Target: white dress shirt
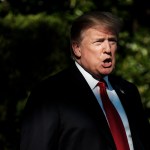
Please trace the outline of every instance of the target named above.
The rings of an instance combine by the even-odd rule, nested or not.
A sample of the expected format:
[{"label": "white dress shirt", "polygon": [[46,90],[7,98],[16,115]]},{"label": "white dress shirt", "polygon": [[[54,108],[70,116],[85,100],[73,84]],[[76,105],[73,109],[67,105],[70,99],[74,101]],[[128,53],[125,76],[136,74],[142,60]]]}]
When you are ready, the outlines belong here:
[{"label": "white dress shirt", "polygon": [[[129,144],[130,150],[134,150],[133,146],[133,142],[132,139],[129,125],[127,117],[123,107],[119,98],[117,94],[113,88],[112,87],[108,79],[108,76],[107,76],[105,77],[104,78],[105,82],[106,80],[107,86],[107,93],[111,101],[117,110],[122,120],[123,124],[125,128],[126,133]],[[98,102],[104,113],[105,115],[105,111],[104,111],[100,95],[99,90],[100,92],[99,86],[97,86],[97,84],[99,81],[94,78],[93,77],[93,76],[86,71],[76,62],[75,63],[76,65],[79,70],[82,74],[85,79],[93,92]]]}]

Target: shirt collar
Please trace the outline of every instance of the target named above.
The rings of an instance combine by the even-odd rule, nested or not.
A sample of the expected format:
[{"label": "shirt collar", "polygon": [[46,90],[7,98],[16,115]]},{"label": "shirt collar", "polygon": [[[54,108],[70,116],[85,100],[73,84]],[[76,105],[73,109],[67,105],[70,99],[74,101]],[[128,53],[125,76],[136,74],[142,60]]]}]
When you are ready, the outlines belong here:
[{"label": "shirt collar", "polygon": [[[95,87],[99,81],[94,78],[93,77],[90,73],[89,73],[82,67],[76,62],[75,63],[76,65],[79,70],[87,82],[91,89],[94,89]],[[108,88],[110,84],[108,80],[108,76],[105,76],[104,79],[106,82],[108,86]]]}]

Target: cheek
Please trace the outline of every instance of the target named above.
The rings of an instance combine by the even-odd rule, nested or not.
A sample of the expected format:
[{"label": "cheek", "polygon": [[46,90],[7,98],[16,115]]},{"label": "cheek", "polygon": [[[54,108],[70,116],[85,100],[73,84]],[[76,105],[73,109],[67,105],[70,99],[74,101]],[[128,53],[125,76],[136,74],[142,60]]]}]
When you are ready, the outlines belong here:
[{"label": "cheek", "polygon": [[115,57],[116,53],[116,49],[115,49],[113,50],[112,51],[112,57],[116,58]]},{"label": "cheek", "polygon": [[100,61],[98,54],[94,51],[88,50],[83,53],[82,54],[82,58],[81,56],[82,62],[82,63],[87,64],[85,65],[92,66],[93,67],[98,65]]},{"label": "cheek", "polygon": [[115,50],[112,54],[112,59],[113,67],[116,63],[116,52]]},{"label": "cheek", "polygon": [[93,49],[90,47],[84,47],[84,49],[82,49],[81,54],[84,58],[89,59],[91,59],[97,55],[97,52]]}]

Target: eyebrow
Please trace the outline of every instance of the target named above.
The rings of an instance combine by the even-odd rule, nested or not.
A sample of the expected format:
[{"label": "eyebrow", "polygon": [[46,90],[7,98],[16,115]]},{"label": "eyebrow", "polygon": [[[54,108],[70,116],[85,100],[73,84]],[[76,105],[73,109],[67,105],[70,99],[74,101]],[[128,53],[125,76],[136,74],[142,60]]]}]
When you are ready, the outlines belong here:
[{"label": "eyebrow", "polygon": [[[117,37],[110,37],[109,36],[108,41],[117,41]],[[96,38],[95,41],[104,41],[106,39],[104,38]]]}]

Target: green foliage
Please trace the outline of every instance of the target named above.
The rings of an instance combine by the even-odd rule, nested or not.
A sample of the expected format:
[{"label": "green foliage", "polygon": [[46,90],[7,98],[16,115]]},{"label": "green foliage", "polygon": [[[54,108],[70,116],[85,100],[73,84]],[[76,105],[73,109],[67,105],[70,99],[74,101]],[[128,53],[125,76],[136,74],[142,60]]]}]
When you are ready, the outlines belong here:
[{"label": "green foliage", "polygon": [[[55,73],[66,66],[69,56],[66,59],[66,56],[69,50],[69,45],[67,37],[68,29],[67,22],[63,20],[60,16],[55,14],[50,16],[43,13],[35,15],[20,15],[22,14],[14,15],[10,13],[0,20],[0,54],[1,68],[0,81],[1,85],[0,102],[0,121],[3,126],[3,130],[0,135],[2,143],[8,143],[7,148],[12,146],[8,144],[16,143],[16,141],[9,141],[10,135],[18,135],[19,123],[19,118],[23,109],[28,96],[32,87],[40,80],[46,76]],[[10,123],[11,125],[10,131],[7,129]]]},{"label": "green foliage", "polygon": [[[103,1],[95,0],[60,0],[59,2],[55,0],[50,1],[44,0],[33,0],[29,1],[25,0],[4,0],[0,2],[0,66],[1,70],[0,77],[0,149],[10,150],[14,149],[15,150],[20,148],[18,143],[19,139],[20,124],[22,111],[32,88],[40,80],[61,70],[69,65],[70,57],[69,29],[72,22],[76,17],[90,10],[102,10],[111,11],[121,17],[125,25],[124,25],[123,30],[120,35],[119,47],[117,58],[117,65],[114,73],[123,77],[136,84],[141,94],[143,104],[146,109],[150,111],[150,95],[149,91],[150,87],[150,67],[149,58],[150,54],[149,47],[150,40],[149,33],[149,23],[142,19],[149,15],[144,12],[149,12],[147,7],[149,2],[142,3],[131,0],[122,1],[124,0],[115,1],[107,0]],[[140,5],[140,15],[137,15],[137,11],[132,10],[139,10]]]},{"label": "green foliage", "polygon": [[[150,109],[150,98],[149,94],[150,82],[150,69],[149,58],[150,54],[149,47],[150,40],[149,33],[150,32],[149,29],[145,28],[140,28],[133,34],[132,38],[128,41],[125,39],[129,39],[129,33],[125,32],[120,35],[122,38],[120,42],[121,46],[121,50],[119,51],[124,51],[119,55],[118,60],[119,63],[116,70],[117,74],[122,75],[127,79],[132,82],[133,82],[137,85],[139,90],[141,94],[142,100],[145,107],[149,107]],[[125,54],[121,57],[120,56],[121,54]]]}]

